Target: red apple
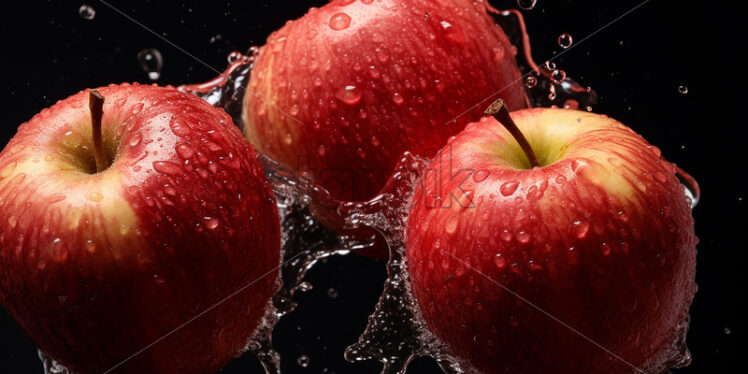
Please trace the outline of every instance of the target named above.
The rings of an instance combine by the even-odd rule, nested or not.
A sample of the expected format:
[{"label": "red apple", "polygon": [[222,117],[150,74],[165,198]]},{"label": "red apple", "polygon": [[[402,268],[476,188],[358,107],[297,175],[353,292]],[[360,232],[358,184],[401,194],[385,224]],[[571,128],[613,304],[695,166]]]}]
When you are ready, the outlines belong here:
[{"label": "red apple", "polygon": [[[525,108],[526,97],[521,80],[521,74],[514,58],[516,51],[502,30],[489,16],[490,5],[482,0],[336,0],[310,12],[298,20],[292,21],[270,36],[255,62],[243,108],[247,137],[259,152],[277,161],[290,170],[307,172],[336,199],[346,201],[367,200],[379,192],[404,152],[433,155],[469,122],[480,117],[482,103],[501,94],[511,109]],[[340,229],[342,220],[335,216],[334,205],[315,201],[313,208],[322,222],[331,227]]]},{"label": "red apple", "polygon": [[[116,373],[213,373],[241,352],[262,318],[267,303],[275,289],[280,246],[278,216],[273,196],[252,148],[233,125],[228,115],[193,96],[170,88],[122,84],[98,89],[104,98],[100,143],[94,142],[96,118],[89,113],[89,92],[83,91],[44,110],[22,126],[0,155],[0,301],[40,349],[77,373],[101,373],[116,367]],[[101,148],[102,161],[93,150]]]},{"label": "red apple", "polygon": [[488,117],[467,126],[466,130],[452,139],[430,166],[422,185],[417,185],[407,224],[407,257],[413,292],[429,330],[444,342],[453,355],[465,360],[484,373],[631,373],[635,372],[658,373],[673,365],[687,363],[684,340],[689,306],[696,289],[694,278],[697,241],[689,205],[671,164],[661,157],[660,151],[624,125],[610,118],[593,113],[559,109],[536,109],[513,112],[511,116],[537,156],[539,167],[532,167],[519,142],[496,120]]}]

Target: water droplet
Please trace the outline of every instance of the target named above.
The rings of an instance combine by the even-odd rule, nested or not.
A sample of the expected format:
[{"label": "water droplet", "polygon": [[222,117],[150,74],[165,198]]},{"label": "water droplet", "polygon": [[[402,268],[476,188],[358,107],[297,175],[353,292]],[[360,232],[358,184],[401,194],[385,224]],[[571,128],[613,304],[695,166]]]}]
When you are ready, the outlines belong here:
[{"label": "water droplet", "polygon": [[307,355],[302,355],[297,358],[297,362],[299,366],[303,368],[307,368],[309,366],[310,362],[310,357]]},{"label": "water droplet", "polygon": [[536,86],[538,82],[537,78],[531,75],[525,78],[525,86],[528,88],[532,88]]},{"label": "water droplet", "polygon": [[8,177],[12,174],[15,169],[17,165],[17,161],[14,161],[0,171],[0,179],[3,179]]},{"label": "water droplet", "polygon": [[449,234],[454,234],[456,231],[458,225],[459,219],[457,216],[451,216],[447,221],[445,227],[445,231]]},{"label": "water droplet", "polygon": [[585,238],[588,233],[590,228],[590,224],[588,221],[584,220],[573,221],[573,224],[576,237],[580,239],[581,239]]},{"label": "water droplet", "polygon": [[521,231],[517,233],[516,238],[517,236],[517,241],[522,244],[526,244],[530,241],[531,235],[528,233],[524,231]]},{"label": "water droplet", "polygon": [[576,100],[572,99],[568,99],[564,102],[564,106],[562,106],[566,109],[570,109],[577,110],[579,107],[579,102]]},{"label": "water droplet", "polygon": [[243,57],[244,57],[243,54],[237,51],[233,51],[227,55],[227,61],[229,64],[233,64],[234,63]]},{"label": "water droplet", "polygon": [[212,44],[213,44],[217,41],[222,39],[222,35],[220,34],[216,34],[209,39],[209,43]]},{"label": "water droplet", "polygon": [[300,108],[298,104],[294,104],[289,110],[289,114],[292,116],[295,116],[299,114]]},{"label": "water droplet", "polygon": [[137,146],[141,141],[142,139],[142,135],[139,133],[137,133],[131,137],[128,143],[131,147]]},{"label": "water droplet", "polygon": [[397,104],[399,105],[403,103],[404,101],[404,99],[401,94],[398,93],[394,93],[393,97],[393,101]]},{"label": "water droplet", "polygon": [[347,29],[350,25],[351,21],[351,17],[345,13],[341,12],[332,16],[329,23],[330,28],[337,31]]},{"label": "water droplet", "polygon": [[15,216],[10,216],[8,219],[8,223],[11,229],[13,229],[15,228],[17,224],[17,220]]},{"label": "water droplet", "polygon": [[519,185],[517,182],[505,182],[500,188],[500,193],[504,196],[509,196],[515,193]]},{"label": "water droplet", "polygon": [[688,94],[688,87],[682,85],[678,87],[678,92],[683,95]]},{"label": "water droplet", "polygon": [[569,48],[572,44],[573,43],[573,39],[571,35],[567,33],[564,33],[558,36],[558,43],[561,48],[565,49]]},{"label": "water droplet", "polygon": [[284,144],[289,145],[293,144],[293,138],[291,134],[290,133],[286,133],[283,139]]},{"label": "water droplet", "polygon": [[506,229],[502,231],[501,235],[501,239],[507,242],[511,241],[513,237],[512,233],[508,230]]},{"label": "water droplet", "polygon": [[538,0],[517,0],[517,4],[521,9],[526,10],[532,10],[536,4]]},{"label": "water droplet", "polygon": [[181,123],[180,121],[172,120],[169,125],[173,133],[178,136],[183,137],[184,137],[190,134],[191,132],[190,128],[185,124]]},{"label": "water droplet", "polygon": [[210,230],[214,230],[218,228],[220,226],[220,222],[217,218],[209,217],[204,217],[205,225],[206,228]]},{"label": "water droplet", "polygon": [[566,78],[566,74],[564,70],[557,69],[552,72],[551,77],[552,80],[554,84],[561,84]]},{"label": "water droplet", "polygon": [[91,240],[87,240],[86,243],[86,249],[89,253],[93,253],[92,254],[96,252],[96,247],[95,243]]},{"label": "water droplet", "polygon": [[478,183],[482,182],[487,179],[490,174],[490,172],[486,170],[477,170],[472,176],[474,182]]},{"label": "water droplet", "polygon": [[154,169],[158,172],[169,175],[174,176],[179,174],[183,171],[180,166],[174,163],[166,161],[157,161],[152,164]]},{"label": "water droplet", "polygon": [[82,4],[79,9],[78,12],[81,17],[86,20],[93,20],[95,17],[96,12],[94,8],[89,5],[85,4]]},{"label": "water droplet", "polygon": [[602,252],[603,256],[607,256],[611,253],[611,249],[609,245],[607,243],[603,242],[600,246],[601,254]]},{"label": "water droplet", "polygon": [[97,192],[89,192],[86,196],[90,201],[97,202],[97,203],[102,201],[103,200],[103,196],[101,193]]},{"label": "water droplet", "polygon": [[163,65],[163,59],[161,53],[157,49],[153,48],[149,48],[141,51],[137,54],[137,58],[140,63],[143,70],[148,76],[149,79],[154,80],[158,80],[160,76]]},{"label": "water droplet", "polygon": [[506,266],[506,260],[499,252],[494,258],[494,262],[498,269],[504,269]]},{"label": "water droplet", "polygon": [[176,147],[176,151],[179,156],[184,159],[188,159],[190,158],[196,153],[194,149],[188,145],[184,144],[181,144]]},{"label": "water droplet", "polygon": [[348,105],[352,106],[357,104],[361,102],[362,96],[362,92],[357,87],[352,85],[348,85],[343,87],[336,92],[336,97],[343,102]]}]

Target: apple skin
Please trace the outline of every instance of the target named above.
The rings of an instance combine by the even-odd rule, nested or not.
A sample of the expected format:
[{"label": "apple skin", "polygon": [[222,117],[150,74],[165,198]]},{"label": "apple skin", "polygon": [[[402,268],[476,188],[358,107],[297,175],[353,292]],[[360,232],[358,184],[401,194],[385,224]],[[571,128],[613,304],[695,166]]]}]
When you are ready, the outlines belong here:
[{"label": "apple skin", "polygon": [[[487,2],[468,0],[345,0],[331,2],[319,8],[314,8],[302,18],[288,23],[269,37],[254,65],[243,107],[246,136],[258,151],[293,171],[306,171],[337,200],[348,201],[368,200],[380,191],[404,152],[432,156],[468,123],[480,118],[481,103],[500,93],[511,109],[525,108],[527,100],[519,69],[514,58],[516,51],[502,30],[487,13],[494,10]],[[315,198],[312,209],[325,225],[340,230],[343,221],[334,212],[335,205]]]},{"label": "apple skin", "polygon": [[695,277],[696,240],[690,208],[671,165],[661,157],[659,150],[619,122],[598,114],[562,109],[530,109],[510,114],[527,138],[544,166],[530,169],[528,160],[508,131],[493,118],[486,117],[455,137],[432,163],[422,183],[416,186],[406,228],[408,270],[414,295],[429,329],[446,344],[452,354],[466,360],[483,373],[630,373],[635,370],[502,288],[502,285],[645,372],[658,373],[678,358],[687,325],[688,309],[696,290]]},{"label": "apple skin", "polygon": [[[19,128],[17,133],[0,155],[0,301],[39,348],[78,374],[103,373],[202,312],[206,313],[118,367],[116,373],[213,373],[240,354],[262,318],[268,301],[275,290],[280,254],[280,231],[274,198],[251,146],[233,125],[229,116],[194,96],[169,88],[122,84],[99,88],[106,99],[102,127],[105,150],[115,160],[107,170],[94,174],[88,94],[85,90],[44,110]],[[247,288],[213,309],[208,309],[249,283]]]}]

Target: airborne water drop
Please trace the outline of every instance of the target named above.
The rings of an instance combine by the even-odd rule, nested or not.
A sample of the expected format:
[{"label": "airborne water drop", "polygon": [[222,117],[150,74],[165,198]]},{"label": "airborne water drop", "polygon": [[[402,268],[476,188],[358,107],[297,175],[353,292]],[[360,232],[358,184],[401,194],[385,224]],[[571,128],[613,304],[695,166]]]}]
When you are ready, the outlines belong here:
[{"label": "airborne water drop", "polygon": [[558,43],[561,48],[565,49],[569,48],[572,44],[573,43],[573,39],[571,35],[567,33],[564,33],[558,36]]},{"label": "airborne water drop", "polygon": [[538,0],[517,0],[517,4],[521,9],[526,10],[532,10],[536,4]]},{"label": "airborne water drop", "polygon": [[163,58],[161,54],[157,49],[153,48],[149,48],[141,51],[137,54],[137,58],[140,63],[143,70],[148,76],[149,79],[154,80],[158,80],[160,76],[163,65]]},{"label": "airborne water drop", "polygon": [[86,20],[93,20],[95,17],[96,12],[94,8],[86,4],[82,4],[79,9],[78,12],[81,17]]}]

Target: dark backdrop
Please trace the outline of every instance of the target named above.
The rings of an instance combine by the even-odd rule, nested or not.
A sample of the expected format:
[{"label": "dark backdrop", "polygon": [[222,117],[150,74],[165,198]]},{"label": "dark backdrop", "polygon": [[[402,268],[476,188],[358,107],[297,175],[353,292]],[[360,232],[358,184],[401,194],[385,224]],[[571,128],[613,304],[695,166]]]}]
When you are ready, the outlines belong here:
[{"label": "dark backdrop", "polygon": [[[743,44],[744,21],[737,18],[737,10],[661,0],[653,0],[566,53],[557,63],[585,85],[591,85],[602,95],[598,109],[624,122],[661,148],[666,157],[692,173],[701,183],[704,198],[695,211],[697,233],[700,238],[697,281],[700,287],[692,308],[692,322],[688,342],[694,357],[692,366],[675,373],[725,372],[738,362],[738,342],[745,340],[745,220],[746,209],[743,159],[745,143],[741,111],[745,105],[745,60],[737,56]],[[128,81],[149,82],[135,55],[144,48],[158,48],[165,58],[160,84],[177,84],[209,80],[215,73],[96,0],[88,2],[96,11],[95,19],[88,21],[79,16],[80,1],[26,1],[0,11],[0,45],[3,51],[0,74],[0,147],[8,141],[18,126],[40,110],[84,88]],[[276,330],[276,346],[284,359],[284,373],[375,373],[378,363],[348,363],[341,357],[345,346],[354,342],[377,300],[385,274],[384,263],[349,256],[330,260],[311,271],[308,278],[315,288],[301,296],[300,307],[281,321]],[[324,5],[324,0],[193,1],[110,1],[113,5],[220,71],[225,68],[227,53],[262,43],[268,34],[283,25],[287,19],[300,17],[308,7]],[[555,41],[560,33],[570,33],[578,41],[633,8],[639,1],[585,1],[539,0],[536,9],[525,13],[537,61],[543,61],[560,50]],[[34,347],[0,307],[0,373],[41,373]],[[259,365],[253,357],[244,357],[227,366],[223,373],[260,373]],[[410,373],[439,373],[431,360],[419,359],[411,366]],[[491,0],[496,7],[513,7],[514,0]],[[297,363],[301,354],[310,357],[306,369]],[[689,89],[685,96],[677,90],[682,85]]]}]

